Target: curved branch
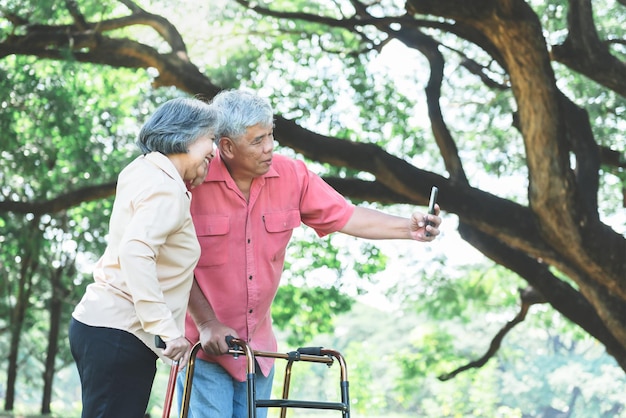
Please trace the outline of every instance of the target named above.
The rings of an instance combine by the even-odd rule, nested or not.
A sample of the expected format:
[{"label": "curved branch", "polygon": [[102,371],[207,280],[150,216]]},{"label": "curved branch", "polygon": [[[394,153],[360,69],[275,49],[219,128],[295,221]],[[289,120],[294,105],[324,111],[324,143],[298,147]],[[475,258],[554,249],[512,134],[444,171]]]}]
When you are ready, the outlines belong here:
[{"label": "curved branch", "polygon": [[102,64],[118,68],[156,68],[159,73],[153,83],[155,87],[173,85],[193,95],[201,94],[211,97],[221,89],[211,83],[188,58],[186,54],[180,51],[167,54],[160,53],[153,47],[128,38],[117,39],[105,36],[93,29],[97,27],[102,30],[117,29],[135,24],[142,24],[148,17],[129,16],[129,17],[105,21],[101,24],[90,24],[89,29],[83,32],[77,31],[75,27],[64,25],[55,26],[41,25],[31,25],[25,35],[13,35],[0,42],[0,58],[13,54],[30,55],[48,59],[65,60],[69,50],[77,61]]},{"label": "curved branch", "polygon": [[426,95],[428,112],[434,136],[452,181],[464,184],[469,184],[458,151],[456,144],[444,120],[440,104],[441,90],[444,73],[444,57],[438,49],[438,43],[417,29],[394,31],[389,28],[384,29],[411,48],[419,50],[429,61],[431,72],[425,91]]},{"label": "curved branch", "polygon": [[100,34],[136,25],[148,26],[154,30],[170,45],[172,52],[178,54],[181,59],[189,60],[187,56],[187,49],[182,37],[175,26],[164,17],[147,12],[129,0],[119,0],[131,10],[132,14],[118,18],[104,20],[93,23],[87,21],[80,11],[75,0],[66,0],[66,6],[75,23],[74,25],[53,25],[31,24],[27,18],[13,16],[11,20],[17,26],[23,27],[25,31],[24,36],[15,36],[11,43],[21,42],[25,43],[34,42],[41,42],[41,37],[52,36],[50,45],[60,46],[65,45],[64,38],[80,37],[96,33]]},{"label": "curved branch", "polygon": [[[240,5],[261,15],[273,17],[280,19],[302,20],[308,22],[321,24],[333,27],[341,27],[351,29],[367,25],[372,25],[376,23],[381,23],[385,24],[398,23],[399,17],[385,17],[379,18],[368,15],[366,16],[362,14],[358,14],[354,17],[343,18],[339,19],[320,15],[302,12],[288,12],[273,10],[269,8],[261,6],[258,3],[245,0],[235,0]],[[362,13],[363,9],[359,8],[359,12]]]},{"label": "curved branch", "polygon": [[65,4],[68,10],[72,16],[74,20],[76,26],[79,30],[83,31],[87,29],[87,23],[84,17],[80,11],[76,2],[76,0],[66,0]]},{"label": "curved branch", "polygon": [[153,14],[146,11],[130,0],[118,0],[131,10],[132,14],[129,18],[130,21],[126,21],[124,25],[147,25],[153,29],[170,45],[172,52],[177,54],[182,59],[189,61],[187,54],[187,49],[182,37],[175,26],[165,18],[159,15]]},{"label": "curved branch", "polygon": [[[587,290],[585,296],[568,284],[555,276],[550,270],[549,264],[556,265],[563,271],[574,271],[575,269],[559,256],[545,264],[545,259],[529,257],[526,253],[512,247],[506,242],[501,241],[477,229],[461,220],[459,227],[459,232],[464,239],[492,260],[516,273],[523,278],[546,299],[548,303],[565,317],[575,323],[603,344],[609,353],[614,356],[619,364],[626,370],[626,348],[620,343],[619,336],[615,335],[613,329],[626,329],[626,317],[623,313],[624,305],[619,296],[609,291],[600,284],[594,282],[589,278],[579,273],[578,277],[573,273],[571,277],[582,283]],[[607,311],[598,310],[595,306],[605,306]],[[617,319],[607,318],[614,315]],[[616,325],[615,321],[622,321]]]},{"label": "curved branch", "polygon": [[445,381],[450,380],[460,373],[473,368],[479,368],[485,365],[498,351],[505,336],[518,324],[522,322],[525,318],[531,305],[538,303],[545,303],[545,301],[538,292],[531,287],[524,289],[519,289],[521,303],[520,310],[517,315],[502,328],[491,341],[490,346],[486,353],[478,359],[470,362],[448,373],[438,376],[438,380]]},{"label": "curved branch", "polygon": [[505,91],[510,89],[510,85],[504,83],[498,82],[491,78],[486,74],[487,68],[474,60],[466,57],[464,57],[461,62],[461,66],[465,68],[471,73],[475,75],[488,87],[492,89],[497,90]]}]

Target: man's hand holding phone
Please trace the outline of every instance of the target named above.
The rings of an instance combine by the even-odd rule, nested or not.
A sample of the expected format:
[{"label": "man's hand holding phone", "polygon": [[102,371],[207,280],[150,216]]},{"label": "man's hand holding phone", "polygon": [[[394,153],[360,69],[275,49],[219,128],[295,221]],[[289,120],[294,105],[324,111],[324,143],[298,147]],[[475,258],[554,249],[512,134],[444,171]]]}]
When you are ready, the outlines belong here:
[{"label": "man's hand holding phone", "polygon": [[[438,188],[434,185],[431,190],[428,209],[428,214],[435,214],[435,206],[438,195]],[[428,237],[432,236],[430,232],[426,231],[425,235]],[[434,224],[429,221],[425,224],[428,226],[429,225],[433,226]]]}]

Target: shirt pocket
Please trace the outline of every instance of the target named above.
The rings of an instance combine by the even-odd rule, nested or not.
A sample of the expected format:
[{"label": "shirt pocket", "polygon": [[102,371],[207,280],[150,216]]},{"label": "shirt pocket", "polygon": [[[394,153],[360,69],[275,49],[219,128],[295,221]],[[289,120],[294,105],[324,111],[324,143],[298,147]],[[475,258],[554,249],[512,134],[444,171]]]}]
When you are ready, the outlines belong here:
[{"label": "shirt pocket", "polygon": [[198,267],[216,266],[224,264],[228,261],[228,250],[227,239],[230,228],[230,218],[226,215],[198,215],[193,218],[196,232],[201,248],[201,254],[198,263]]},{"label": "shirt pocket", "polygon": [[262,251],[266,254],[267,259],[276,264],[274,268],[282,270],[286,249],[289,243],[293,230],[301,224],[300,212],[296,209],[279,212],[269,213],[263,214],[263,222],[265,229],[266,238],[264,247]]},{"label": "shirt pocket", "polygon": [[275,233],[290,232],[294,229],[299,226],[301,222],[300,213],[298,209],[294,209],[285,211],[272,213],[267,213],[263,215],[263,219],[266,231],[269,233]]}]

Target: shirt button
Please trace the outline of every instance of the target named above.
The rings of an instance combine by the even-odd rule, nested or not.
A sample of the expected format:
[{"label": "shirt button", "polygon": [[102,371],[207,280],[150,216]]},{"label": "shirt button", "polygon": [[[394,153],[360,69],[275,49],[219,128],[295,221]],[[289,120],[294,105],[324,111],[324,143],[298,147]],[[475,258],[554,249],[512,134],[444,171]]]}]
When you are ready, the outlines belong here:
[{"label": "shirt button", "polygon": [[252,313],[254,311],[251,309],[250,308],[249,313]]},{"label": "shirt button", "polygon": [[250,277],[249,275],[249,280],[252,280],[253,278],[252,274]]}]

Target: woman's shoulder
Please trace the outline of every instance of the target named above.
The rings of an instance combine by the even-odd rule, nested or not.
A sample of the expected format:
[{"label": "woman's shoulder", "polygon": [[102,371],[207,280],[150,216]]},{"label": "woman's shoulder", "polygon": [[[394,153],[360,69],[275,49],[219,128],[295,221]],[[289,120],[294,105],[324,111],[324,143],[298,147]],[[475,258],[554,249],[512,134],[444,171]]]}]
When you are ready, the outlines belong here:
[{"label": "woman's shoulder", "polygon": [[156,193],[161,194],[180,194],[181,190],[181,186],[167,172],[144,156],[139,156],[124,168],[120,173],[118,177],[118,190],[123,189],[130,191],[137,198],[143,196],[151,195]]}]

